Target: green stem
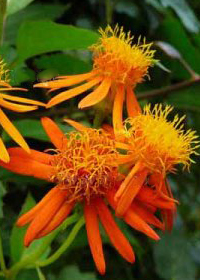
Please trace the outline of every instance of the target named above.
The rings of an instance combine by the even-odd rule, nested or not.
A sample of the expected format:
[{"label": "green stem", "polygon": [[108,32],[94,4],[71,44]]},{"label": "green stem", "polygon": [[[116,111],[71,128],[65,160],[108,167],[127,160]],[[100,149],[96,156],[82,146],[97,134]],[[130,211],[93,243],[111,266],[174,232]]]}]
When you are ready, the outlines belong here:
[{"label": "green stem", "polygon": [[83,225],[84,225],[85,221],[83,215],[76,224],[70,233],[68,237],[64,243],[61,246],[52,256],[47,259],[43,261],[40,261],[36,263],[37,266],[42,267],[46,266],[52,263],[58,259],[66,250],[71,244],[75,238],[77,234]]},{"label": "green stem", "polygon": [[106,17],[106,21],[109,26],[112,22],[113,7],[113,3],[112,2],[111,4],[112,0],[105,0]]},{"label": "green stem", "polygon": [[5,22],[6,10],[7,0],[0,0],[0,45],[2,45],[3,38],[4,26]]},{"label": "green stem", "polygon": [[45,252],[60,230],[62,230],[63,226],[66,227],[73,223],[77,220],[77,215],[76,213],[70,217],[59,227],[50,234],[44,238],[44,240],[41,246],[31,253],[25,256],[19,262],[14,265],[7,271],[6,275],[7,279],[12,280],[14,280],[21,269],[25,268],[35,267],[35,264],[36,262],[43,253]]},{"label": "green stem", "polygon": [[2,271],[2,272],[6,271],[6,267],[3,253],[2,241],[1,234],[1,229],[0,231],[0,263]]}]

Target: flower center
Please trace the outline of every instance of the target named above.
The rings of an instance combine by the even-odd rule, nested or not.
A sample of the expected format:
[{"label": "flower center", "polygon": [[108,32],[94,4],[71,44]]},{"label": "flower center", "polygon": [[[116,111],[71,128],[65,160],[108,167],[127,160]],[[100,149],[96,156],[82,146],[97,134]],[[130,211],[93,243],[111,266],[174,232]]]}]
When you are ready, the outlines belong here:
[{"label": "flower center", "polygon": [[128,127],[127,130],[128,139],[132,146],[132,151],[128,152],[132,154],[136,161],[141,160],[152,170],[159,172],[174,171],[174,164],[182,163],[185,167],[189,168],[191,161],[190,154],[197,154],[196,150],[198,141],[196,141],[197,137],[194,131],[190,131],[184,132],[182,122],[185,117],[180,118],[176,115],[172,121],[167,121],[167,117],[173,108],[169,106],[167,106],[163,109],[161,104],[156,104],[154,108],[151,111],[150,105],[146,106],[143,114],[137,116],[126,121]]},{"label": "flower center", "polygon": [[116,82],[128,84],[132,86],[142,81],[143,77],[148,73],[148,67],[154,63],[153,56],[155,52],[154,50],[150,50],[151,44],[146,44],[145,39],[141,45],[139,39],[137,44],[132,45],[132,38],[129,31],[127,34],[123,32],[123,28],[119,29],[117,25],[114,30],[109,26],[103,31],[101,28],[99,32],[102,36],[97,43],[90,47],[94,54],[94,68],[99,74],[110,78]]},{"label": "flower center", "polygon": [[117,152],[115,148],[114,141],[109,139],[106,133],[101,130],[88,129],[86,132],[72,132],[68,134],[69,138],[64,149],[58,151],[52,164],[55,168],[55,173],[52,177],[52,180],[58,183],[59,187],[67,191],[67,198],[68,202],[85,200],[89,201],[92,197],[105,195],[107,190],[115,186],[118,175],[117,168]]}]

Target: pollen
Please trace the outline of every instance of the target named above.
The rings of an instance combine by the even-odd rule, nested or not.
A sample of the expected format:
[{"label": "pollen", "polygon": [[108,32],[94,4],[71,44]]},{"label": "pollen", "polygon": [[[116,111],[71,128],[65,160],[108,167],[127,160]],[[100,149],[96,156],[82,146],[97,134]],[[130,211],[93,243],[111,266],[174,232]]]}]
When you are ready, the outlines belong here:
[{"label": "pollen", "polygon": [[145,164],[149,169],[160,173],[171,172],[175,171],[175,164],[183,164],[183,167],[189,169],[190,165],[193,161],[191,158],[192,154],[198,155],[196,150],[199,146],[198,136],[196,135],[194,131],[189,130],[185,132],[183,128],[185,116],[179,118],[178,114],[170,122],[166,119],[173,109],[170,105],[163,108],[161,104],[156,104],[152,110],[150,105],[148,105],[144,109],[144,113],[132,118],[126,119],[126,134],[132,146],[132,150],[128,152],[132,154],[136,162],[139,160]]},{"label": "pollen", "polygon": [[52,164],[55,168],[55,172],[51,179],[58,184],[60,188],[67,191],[67,198],[68,202],[87,200],[88,204],[91,198],[102,196],[111,188],[115,186],[118,175],[117,168],[117,158],[118,154],[116,150],[114,141],[109,138],[106,133],[101,130],[90,129],[83,132],[72,132],[68,134],[68,140],[65,146],[62,150],[58,150],[54,160],[53,160]]},{"label": "pollen", "polygon": [[123,27],[119,28],[117,25],[113,30],[109,25],[105,30],[100,29],[99,31],[101,35],[98,42],[90,47],[90,50],[93,51],[94,67],[98,74],[111,79],[118,83],[122,83],[128,85],[133,86],[138,83],[142,82],[144,76],[148,75],[148,67],[153,65],[156,62],[153,58],[155,51],[150,49],[152,45],[152,43],[147,44],[144,38],[142,41],[140,37],[135,45],[131,42],[134,40],[129,31],[127,34],[123,31]]}]

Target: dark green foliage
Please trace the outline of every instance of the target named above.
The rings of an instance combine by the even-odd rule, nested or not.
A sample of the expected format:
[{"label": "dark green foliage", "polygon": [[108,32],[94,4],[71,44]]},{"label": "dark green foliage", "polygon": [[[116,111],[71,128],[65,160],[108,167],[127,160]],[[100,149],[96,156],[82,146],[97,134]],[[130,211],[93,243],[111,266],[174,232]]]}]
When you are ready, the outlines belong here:
[{"label": "dark green foliage", "polygon": [[[200,74],[200,25],[199,20],[200,2],[185,0],[143,0],[139,1],[123,0],[108,0],[104,1],[92,0],[79,1],[51,0],[47,1],[37,0],[11,0],[8,7],[3,44],[0,48],[0,52],[11,70],[11,84],[28,88],[30,98],[46,102],[50,98],[44,90],[33,89],[33,83],[53,78],[58,75],[80,74],[92,70],[91,55],[87,48],[98,39],[97,30],[99,26],[105,27],[108,20],[113,26],[117,23],[136,37],[140,35],[145,36],[148,42],[157,41],[167,43],[168,49],[160,48],[158,44],[153,47],[157,49],[156,57],[169,71],[165,71],[156,66],[150,70],[151,80],[146,79],[145,83],[135,89],[138,96],[151,90],[160,89],[160,93],[151,98],[143,98],[141,104],[162,102],[166,104],[172,104],[179,115],[187,115],[184,127],[193,129],[200,133],[200,82],[195,82],[173,91],[173,85],[185,81],[190,81],[191,75],[184,66],[184,61],[196,74]],[[99,279],[112,280],[191,280],[200,279],[200,184],[199,177],[200,159],[196,157],[196,165],[192,166],[190,173],[180,171],[170,179],[174,195],[180,202],[178,209],[178,218],[174,229],[171,234],[161,234],[161,242],[151,242],[148,238],[124,225],[119,222],[121,228],[132,244],[136,254],[136,263],[132,265],[126,263],[110,245],[108,239],[102,231],[107,268],[107,272],[104,278],[97,273],[88,246],[85,229],[80,230],[77,240],[59,260],[49,266],[37,271],[31,268],[23,271],[17,276],[17,280],[45,280],[95,280]],[[28,209],[43,197],[49,189],[49,184],[40,180],[17,175],[2,169],[0,173],[0,219],[5,257],[7,265],[15,263],[26,254],[30,254],[44,239],[34,242],[29,249],[24,249],[22,241],[26,228],[20,229],[13,226],[20,212]],[[15,114],[7,112],[9,116],[32,148],[40,150],[44,150],[52,147],[40,123],[40,118],[45,115],[54,118],[65,133],[72,129],[62,121],[64,117],[71,118],[88,125],[92,125],[94,109],[78,111],[77,106],[80,96],[73,100],[67,101],[49,110],[42,109],[26,114]],[[52,244],[53,251],[59,247],[66,238],[69,233],[68,229],[60,234]],[[13,146],[13,142],[4,132],[2,136],[7,146]],[[165,86],[171,86],[171,90],[165,92]],[[43,256],[44,260],[49,253],[48,248]],[[20,93],[20,97],[28,94]],[[106,121],[110,121],[109,116]]]}]

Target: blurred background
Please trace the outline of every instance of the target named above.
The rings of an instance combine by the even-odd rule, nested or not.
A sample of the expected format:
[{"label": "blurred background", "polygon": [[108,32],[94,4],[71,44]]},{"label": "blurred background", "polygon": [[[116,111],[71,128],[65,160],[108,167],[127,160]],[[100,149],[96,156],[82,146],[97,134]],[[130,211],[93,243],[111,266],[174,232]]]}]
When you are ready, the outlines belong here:
[{"label": "blurred background", "polygon": [[[98,27],[106,27],[108,22],[113,28],[117,22],[126,31],[131,31],[136,41],[139,36],[146,37],[147,42],[154,42],[153,48],[157,50],[155,58],[159,60],[158,64],[149,70],[150,78],[136,88],[136,93],[142,106],[149,102],[154,103],[172,104],[175,108],[175,113],[182,115],[186,114],[185,129],[192,128],[200,134],[200,21],[200,0],[176,0],[87,0],[81,1],[43,0],[8,0],[3,41],[0,49],[0,53],[10,69],[11,85],[29,88],[29,97],[46,102],[49,98],[45,91],[32,88],[33,83],[53,78],[58,75],[84,73],[92,68],[91,53],[86,49],[98,39]],[[127,264],[110,245],[104,233],[104,249],[107,266],[106,276],[102,277],[96,272],[87,241],[85,229],[81,230],[76,240],[70,248],[58,261],[43,269],[45,277],[40,279],[58,280],[95,280],[99,279],[112,280],[196,280],[200,278],[200,161],[197,157],[189,172],[183,172],[180,165],[176,174],[169,177],[175,198],[180,201],[176,221],[172,233],[159,233],[162,238],[159,242],[155,242],[121,223],[123,231],[130,241],[136,251],[136,261],[134,265]],[[7,263],[15,263],[20,259],[23,253],[22,237],[25,229],[17,229],[13,226],[21,210],[22,206],[29,207],[42,198],[49,188],[48,183],[31,178],[15,175],[1,168],[0,173],[0,219],[5,257]],[[71,129],[62,122],[63,117],[71,118],[88,125],[92,125],[94,112],[92,108],[81,111],[76,109],[80,98],[78,98],[63,103],[49,110],[40,110],[26,114],[21,114],[6,112],[26,139],[32,148],[43,150],[51,147],[40,123],[40,117],[46,115],[56,120],[65,133]],[[35,270],[30,269],[19,273],[17,280],[32,280],[39,279]],[[59,235],[53,244],[53,248],[57,248],[66,238],[68,230]],[[7,147],[15,145],[7,135],[2,134]]]}]

